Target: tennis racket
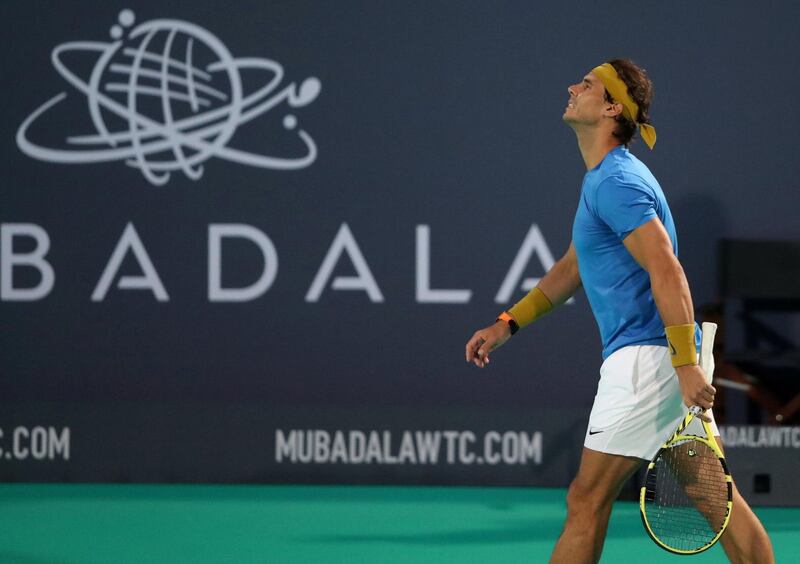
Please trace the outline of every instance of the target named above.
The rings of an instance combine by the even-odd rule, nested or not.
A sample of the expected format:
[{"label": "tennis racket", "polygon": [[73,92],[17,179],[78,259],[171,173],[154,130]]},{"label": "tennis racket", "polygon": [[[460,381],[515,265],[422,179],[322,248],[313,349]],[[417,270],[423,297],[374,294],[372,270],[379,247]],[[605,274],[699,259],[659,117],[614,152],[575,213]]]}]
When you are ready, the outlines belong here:
[{"label": "tennis racket", "polygon": [[[699,406],[693,406],[677,429],[661,448],[649,465],[640,494],[640,512],[645,529],[654,542],[671,553],[688,555],[703,552],[715,544],[723,533],[729,522],[732,505],[732,478],[728,470],[724,456],[714,437],[709,424],[698,417],[702,410]],[[703,323],[700,362],[707,379],[711,381],[714,369],[713,344],[717,326],[712,323]]]}]

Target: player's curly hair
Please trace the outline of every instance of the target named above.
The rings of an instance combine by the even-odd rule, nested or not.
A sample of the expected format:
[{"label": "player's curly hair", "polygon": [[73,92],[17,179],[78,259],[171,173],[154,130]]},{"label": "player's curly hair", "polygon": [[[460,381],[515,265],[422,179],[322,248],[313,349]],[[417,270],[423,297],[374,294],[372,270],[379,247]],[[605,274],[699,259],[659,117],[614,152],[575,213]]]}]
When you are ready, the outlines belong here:
[{"label": "player's curly hair", "polygon": [[[618,75],[628,88],[629,95],[639,107],[639,123],[650,123],[649,116],[649,109],[653,94],[653,86],[645,70],[628,59],[613,59],[607,62],[614,67]],[[630,143],[637,131],[637,124],[621,115],[616,116],[617,125],[613,133],[614,137],[627,147]],[[607,90],[604,98],[609,102],[615,102]]]}]

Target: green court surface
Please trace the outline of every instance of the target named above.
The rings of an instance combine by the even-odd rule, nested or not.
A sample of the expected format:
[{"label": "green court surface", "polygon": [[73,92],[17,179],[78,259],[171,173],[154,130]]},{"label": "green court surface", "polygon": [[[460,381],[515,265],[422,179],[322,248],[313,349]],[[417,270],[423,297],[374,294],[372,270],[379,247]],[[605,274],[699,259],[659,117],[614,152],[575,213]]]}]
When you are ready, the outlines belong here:
[{"label": "green court surface", "polygon": [[[0,562],[13,564],[280,563],[545,563],[565,516],[564,489],[424,487],[130,485],[0,484]],[[635,503],[619,501],[615,506],[602,562],[676,562],[687,557],[673,556],[656,547],[643,531]],[[756,508],[772,538],[778,562],[800,562],[800,509]],[[719,545],[689,561],[698,563],[727,562]]]}]

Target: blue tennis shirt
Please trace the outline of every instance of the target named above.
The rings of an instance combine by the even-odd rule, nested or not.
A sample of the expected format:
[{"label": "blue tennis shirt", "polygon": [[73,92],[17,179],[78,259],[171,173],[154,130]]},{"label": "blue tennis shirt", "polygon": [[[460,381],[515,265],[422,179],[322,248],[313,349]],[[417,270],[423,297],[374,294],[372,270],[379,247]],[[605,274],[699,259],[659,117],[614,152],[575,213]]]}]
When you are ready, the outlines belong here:
[{"label": "blue tennis shirt", "polygon": [[673,218],[660,185],[646,166],[623,146],[618,146],[608,153],[601,163],[586,173],[583,181],[581,195],[573,226],[573,242],[576,251],[581,280],[600,330],[604,359],[620,348],[629,345],[666,345],[664,326],[652,295],[649,274],[635,261],[622,242],[632,231],[654,218],[658,217],[668,233],[676,256],[678,252],[678,243]]}]

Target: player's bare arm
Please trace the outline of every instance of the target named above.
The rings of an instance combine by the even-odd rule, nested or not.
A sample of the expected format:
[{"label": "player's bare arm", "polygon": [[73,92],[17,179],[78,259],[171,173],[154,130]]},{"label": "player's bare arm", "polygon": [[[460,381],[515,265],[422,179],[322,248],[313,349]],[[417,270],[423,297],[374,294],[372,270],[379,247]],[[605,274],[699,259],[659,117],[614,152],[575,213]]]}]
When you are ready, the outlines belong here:
[{"label": "player's bare arm", "polygon": [[[622,242],[640,266],[649,273],[654,300],[665,326],[694,324],[693,306],[689,287],[683,269],[673,251],[672,243],[659,218],[655,218],[633,231]],[[701,368],[697,363],[676,368],[684,403],[688,406],[697,405],[709,410],[713,405],[715,388],[707,383]]]},{"label": "player's bare arm", "polygon": [[570,243],[568,250],[564,255],[540,281],[538,286],[543,293],[548,296],[554,307],[561,305],[574,295],[581,286],[581,281],[578,266],[577,256],[575,251],[574,244]]},{"label": "player's bare arm", "polygon": [[[581,286],[576,253],[572,243],[562,258],[546,273],[537,286],[538,290],[548,299],[552,307],[556,307],[567,301]],[[472,362],[477,366],[483,368],[490,362],[489,353],[503,345],[511,336],[511,327],[506,321],[498,320],[494,324],[475,332],[466,345],[466,362]]]}]

